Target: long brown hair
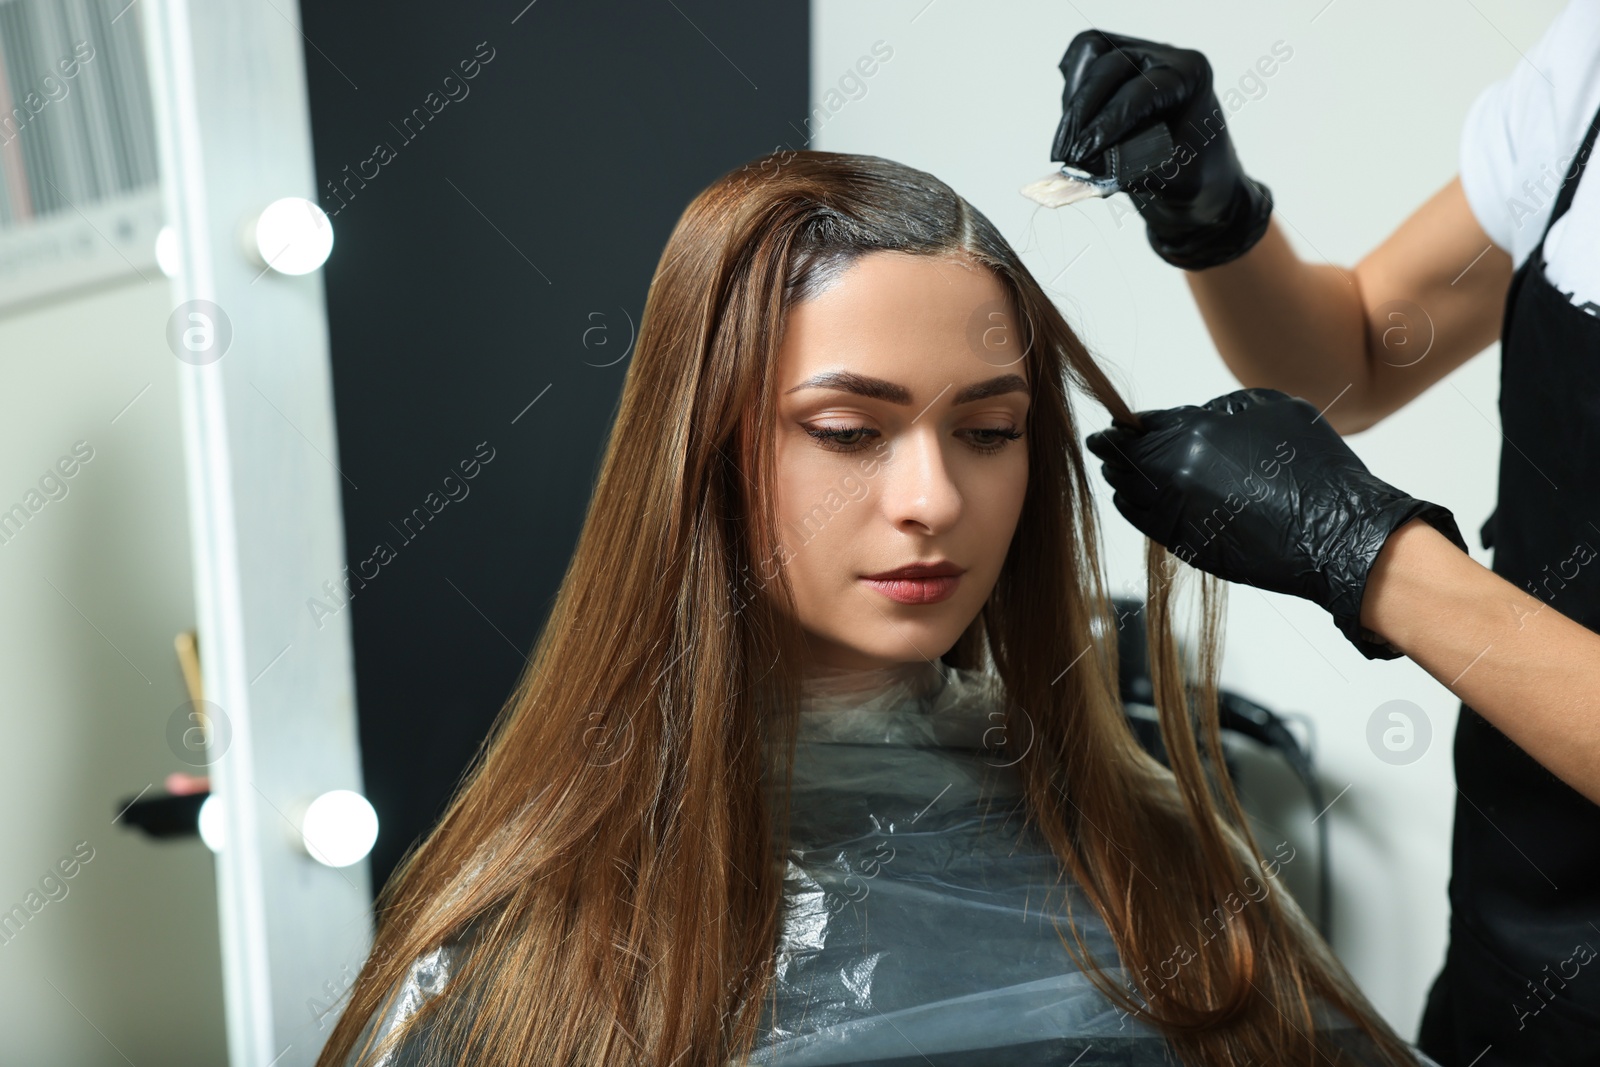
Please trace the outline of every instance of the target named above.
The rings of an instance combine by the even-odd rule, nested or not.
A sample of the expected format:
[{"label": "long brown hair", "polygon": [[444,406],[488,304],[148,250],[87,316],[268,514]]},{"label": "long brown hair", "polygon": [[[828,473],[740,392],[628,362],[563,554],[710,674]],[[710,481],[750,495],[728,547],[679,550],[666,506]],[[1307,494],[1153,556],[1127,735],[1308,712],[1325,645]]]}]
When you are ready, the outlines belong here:
[{"label": "long brown hair", "polygon": [[1270,873],[1226,776],[1205,773],[1196,728],[1220,768],[1216,702],[1219,588],[1202,579],[1198,681],[1186,680],[1173,622],[1175,560],[1149,544],[1147,631],[1156,704],[1172,771],[1147,756],[1130,731],[1117,693],[1114,631],[1100,567],[1089,475],[1068,400],[1069,382],[1128,425],[1138,420],[1000,233],[982,214],[933,176],[877,157],[803,150],[768,155],[722,177],[691,201],[667,242],[648,293],[637,345],[583,531],[529,665],[436,829],[408,855],[379,895],[377,938],[318,1066],[339,1067],[413,961],[473,925],[474,947],[445,987],[399,1033],[425,1035],[444,1063],[718,1065],[750,1048],[780,929],[788,789],[769,799],[765,752],[790,752],[798,716],[800,633],[779,558],[772,496],[776,358],[787,309],[852,259],[878,250],[965,257],[993,271],[1008,293],[1033,394],[1026,432],[1030,477],[1017,530],[991,598],[943,661],[998,673],[1009,706],[1005,737],[1030,740],[1017,762],[1030,818],[1109,927],[1132,985],[1119,984],[1086,959],[1092,979],[1115,1004],[1160,1028],[1188,1064],[1346,1062],[1312,1013],[1318,998],[1355,1022],[1391,1064],[1415,1063],[1285,894],[1251,892]]}]

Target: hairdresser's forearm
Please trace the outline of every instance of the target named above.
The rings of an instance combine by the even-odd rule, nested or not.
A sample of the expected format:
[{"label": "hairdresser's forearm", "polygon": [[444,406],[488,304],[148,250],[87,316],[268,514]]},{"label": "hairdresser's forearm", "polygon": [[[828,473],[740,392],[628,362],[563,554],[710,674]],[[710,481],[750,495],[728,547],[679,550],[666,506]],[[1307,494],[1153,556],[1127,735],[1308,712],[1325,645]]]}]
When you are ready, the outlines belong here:
[{"label": "hairdresser's forearm", "polygon": [[1396,411],[1492,343],[1498,335],[1513,268],[1510,256],[1493,244],[1477,221],[1458,178],[1452,179],[1409,216],[1382,243],[1349,269],[1301,260],[1287,241],[1276,213],[1262,239],[1238,260],[1186,276],[1222,357],[1243,385],[1276,388],[1312,401],[1333,428],[1344,435],[1367,428]]},{"label": "hairdresser's forearm", "polygon": [[1387,639],[1553,773],[1595,802],[1600,804],[1600,636],[1562,615],[1548,604],[1510,584],[1463,553],[1429,525],[1415,519],[1390,535],[1371,572],[1361,610],[1361,622]]},{"label": "hairdresser's forearm", "polygon": [[[1361,297],[1349,271],[1301,260],[1290,247],[1275,215],[1262,239],[1239,259],[1201,271],[1184,273],[1218,351],[1242,386],[1280,389],[1324,409],[1366,373],[1366,319]],[[1328,410],[1329,423],[1339,430],[1344,407]]]}]

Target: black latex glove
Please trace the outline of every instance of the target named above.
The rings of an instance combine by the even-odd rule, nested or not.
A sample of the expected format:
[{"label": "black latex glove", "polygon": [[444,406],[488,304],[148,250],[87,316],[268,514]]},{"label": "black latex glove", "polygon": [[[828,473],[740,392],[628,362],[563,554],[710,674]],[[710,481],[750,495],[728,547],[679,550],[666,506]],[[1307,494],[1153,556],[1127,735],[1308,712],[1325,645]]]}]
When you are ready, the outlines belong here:
[{"label": "black latex glove", "polygon": [[1367,658],[1393,659],[1401,653],[1359,623],[1361,602],[1370,569],[1390,533],[1414,517],[1425,520],[1468,551],[1450,510],[1410,496],[1374,476],[1309,402],[1275,390],[1242,389],[1203,404],[1138,413],[1143,431],[1117,425],[1089,436],[1086,445],[1101,460],[1117,509],[1138,529],[1188,563],[1224,579],[1305,598],[1328,610],[1339,628]]},{"label": "black latex glove", "polygon": [[1125,188],[1146,223],[1148,239],[1158,255],[1175,266],[1195,271],[1227,262],[1249,250],[1266,231],[1272,208],[1270,189],[1244,175],[1225,125],[1227,116],[1214,91],[1211,67],[1202,52],[1088,29],[1074,37],[1059,65],[1064,77],[1063,113],[1053,141],[1051,159],[1102,174],[1101,152],[1158,122],[1165,122],[1175,147],[1171,161]]}]

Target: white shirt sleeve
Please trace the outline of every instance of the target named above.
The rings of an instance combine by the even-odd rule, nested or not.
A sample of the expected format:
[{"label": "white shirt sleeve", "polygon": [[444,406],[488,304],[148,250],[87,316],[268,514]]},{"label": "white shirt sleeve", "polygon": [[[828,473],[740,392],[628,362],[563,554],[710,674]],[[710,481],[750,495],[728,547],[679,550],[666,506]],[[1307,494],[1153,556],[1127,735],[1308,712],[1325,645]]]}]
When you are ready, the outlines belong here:
[{"label": "white shirt sleeve", "polygon": [[[1484,232],[1519,265],[1541,238],[1563,176],[1568,170],[1600,102],[1600,0],[1570,0],[1534,46],[1514,64],[1509,74],[1483,90],[1469,108],[1460,145],[1460,176],[1467,201]],[[1593,174],[1600,166],[1587,165],[1571,210],[1557,225],[1571,232],[1575,227],[1590,236],[1589,248],[1600,238],[1600,178]],[[1565,271],[1567,289],[1585,274],[1576,252],[1580,241],[1566,240],[1575,270]],[[1556,235],[1553,231],[1546,247],[1547,274],[1557,285]],[[1597,278],[1591,298],[1600,299],[1600,282]]]}]

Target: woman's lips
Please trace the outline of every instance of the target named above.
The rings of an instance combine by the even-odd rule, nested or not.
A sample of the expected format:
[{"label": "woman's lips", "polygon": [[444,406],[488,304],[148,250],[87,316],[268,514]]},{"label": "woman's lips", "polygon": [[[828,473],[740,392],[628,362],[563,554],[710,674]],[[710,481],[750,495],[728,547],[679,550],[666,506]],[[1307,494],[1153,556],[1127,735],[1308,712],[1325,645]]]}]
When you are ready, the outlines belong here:
[{"label": "woman's lips", "polygon": [[955,590],[962,575],[885,579],[861,578],[863,582],[894,601],[904,604],[931,604],[947,599]]}]

